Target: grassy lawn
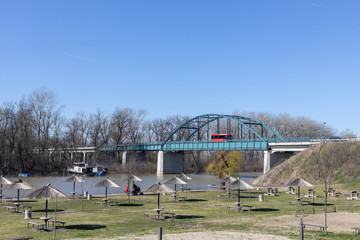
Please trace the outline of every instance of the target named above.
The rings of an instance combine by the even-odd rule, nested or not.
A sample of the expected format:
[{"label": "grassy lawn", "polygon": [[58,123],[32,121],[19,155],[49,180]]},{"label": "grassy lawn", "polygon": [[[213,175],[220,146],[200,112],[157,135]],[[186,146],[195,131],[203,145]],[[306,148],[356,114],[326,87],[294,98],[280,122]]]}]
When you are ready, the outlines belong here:
[{"label": "grassy lawn", "polygon": [[[317,198],[315,205],[305,206],[289,205],[288,201],[294,201],[295,195],[280,193],[276,197],[264,196],[265,201],[259,202],[258,197],[263,191],[241,192],[241,203],[254,206],[251,212],[242,212],[228,211],[226,206],[235,204],[237,198],[219,198],[215,196],[225,192],[208,191],[188,193],[188,199],[180,202],[171,202],[171,195],[161,195],[161,208],[168,212],[175,212],[177,217],[159,221],[144,219],[143,212],[156,212],[152,209],[157,208],[157,195],[131,196],[131,204],[128,204],[127,195],[113,195],[110,199],[119,202],[118,206],[95,206],[94,201],[101,201],[101,198],[93,198],[93,200],[82,200],[58,199],[56,216],[57,220],[66,222],[65,228],[58,229],[56,233],[56,239],[97,238],[111,238],[131,234],[141,235],[150,234],[157,234],[158,228],[163,226],[163,233],[181,233],[189,231],[235,231],[281,235],[294,239],[299,239],[299,227],[269,224],[275,218],[279,216],[293,216],[294,222],[298,219],[295,215],[295,210],[304,210],[305,214],[312,214],[314,208],[317,213],[324,212],[323,198]],[[3,210],[0,220],[0,238],[11,238],[25,236],[31,236],[35,239],[52,239],[53,231],[27,229],[28,220],[24,218],[24,213],[14,213]],[[360,212],[360,201],[349,201],[344,197],[329,199],[329,209],[336,207],[337,211]],[[332,233],[330,228],[328,235],[319,233],[317,229],[308,228],[306,232],[306,239],[354,239],[353,233],[345,234]],[[22,204],[32,205],[32,221],[43,223],[40,219],[45,213],[45,200],[24,200]],[[48,214],[54,218],[54,210],[55,200],[49,200],[49,206],[50,210]],[[315,188],[317,195],[321,195],[321,189]],[[182,197],[186,193],[180,193]],[[82,212],[82,203],[84,208]]]}]

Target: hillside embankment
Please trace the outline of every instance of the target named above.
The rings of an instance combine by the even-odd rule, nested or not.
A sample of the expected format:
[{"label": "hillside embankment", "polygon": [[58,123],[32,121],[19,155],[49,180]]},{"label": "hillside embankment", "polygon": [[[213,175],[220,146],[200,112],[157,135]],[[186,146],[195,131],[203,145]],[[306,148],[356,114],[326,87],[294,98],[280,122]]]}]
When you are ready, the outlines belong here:
[{"label": "hillside embankment", "polygon": [[300,177],[314,184],[320,184],[324,183],[325,178],[332,183],[346,183],[355,184],[360,182],[360,142],[341,143],[326,143],[315,145],[307,150],[293,156],[288,160],[275,167],[265,174],[253,181],[253,184],[260,186],[279,186],[284,184],[290,180],[295,178]]}]

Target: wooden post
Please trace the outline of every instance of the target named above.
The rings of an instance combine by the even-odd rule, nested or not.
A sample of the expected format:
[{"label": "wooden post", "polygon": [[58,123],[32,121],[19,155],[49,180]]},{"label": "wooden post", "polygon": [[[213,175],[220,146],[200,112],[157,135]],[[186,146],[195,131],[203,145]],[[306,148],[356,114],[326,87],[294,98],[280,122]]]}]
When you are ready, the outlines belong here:
[{"label": "wooden post", "polygon": [[162,240],[162,227],[159,227],[159,240]]}]

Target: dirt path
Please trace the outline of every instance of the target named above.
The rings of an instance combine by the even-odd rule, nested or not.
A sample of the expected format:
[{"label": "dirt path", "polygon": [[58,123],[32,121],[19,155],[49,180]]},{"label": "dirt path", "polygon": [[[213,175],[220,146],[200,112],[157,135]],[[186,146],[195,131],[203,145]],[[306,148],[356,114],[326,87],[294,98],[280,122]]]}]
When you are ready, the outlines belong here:
[{"label": "dirt path", "polygon": [[[261,234],[246,233],[236,232],[229,232],[213,231],[211,232],[195,232],[191,233],[171,234],[163,234],[163,240],[187,240],[192,239],[221,240],[260,240],[258,239],[267,240],[291,240],[285,237],[273,235]],[[124,239],[133,240],[157,240],[159,235],[147,235],[143,236],[129,235],[126,236],[109,239],[102,239],[105,240],[126,240]],[[84,240],[93,240],[91,239],[81,239]]]},{"label": "dirt path", "polygon": [[[338,212],[332,212],[327,214],[327,219],[328,231],[333,232],[339,232],[350,233],[354,231],[350,227],[360,227],[359,218],[360,220],[360,213]],[[300,218],[293,215],[288,215],[286,216],[282,216],[271,218],[270,217],[270,221],[267,221],[267,225],[295,227],[299,226]],[[324,225],[324,213],[320,213],[316,214],[311,214],[303,216],[303,222],[306,223],[320,225]]]}]

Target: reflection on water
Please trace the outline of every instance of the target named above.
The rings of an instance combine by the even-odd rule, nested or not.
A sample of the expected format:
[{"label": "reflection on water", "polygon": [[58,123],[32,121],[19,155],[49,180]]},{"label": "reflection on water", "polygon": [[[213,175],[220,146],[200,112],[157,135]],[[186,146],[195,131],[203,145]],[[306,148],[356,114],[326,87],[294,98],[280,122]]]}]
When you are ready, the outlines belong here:
[{"label": "reflection on water", "polygon": [[[122,187],[120,188],[108,188],[108,193],[124,193],[127,183],[123,180],[128,177],[126,174],[110,174],[104,177],[84,177],[85,182],[82,185],[83,191],[87,191],[91,194],[105,194],[105,188],[98,187],[94,187],[91,185],[107,177]],[[69,176],[50,176],[46,177],[33,177],[21,178],[25,181],[29,183],[36,188],[39,188],[49,183],[54,187],[65,193],[70,195],[73,190],[73,183],[69,182],[61,182]],[[188,175],[193,179],[188,181],[188,189],[209,189],[208,185],[218,185],[219,181],[218,177],[214,175],[209,175],[205,173],[197,174],[193,173]],[[138,177],[142,178],[143,181],[139,184],[142,190],[156,182],[162,182],[174,176],[174,174],[167,174],[162,176],[158,176],[153,174],[139,174]],[[256,171],[255,173],[240,173],[240,178],[247,182],[258,177],[262,174]],[[18,195],[16,190],[3,190],[3,194],[7,197],[14,198]],[[24,197],[33,190],[20,190],[20,197]],[[81,183],[76,183],[76,191],[78,194],[82,192]],[[13,182],[19,178],[4,176]],[[173,189],[175,185],[168,185]]]}]

